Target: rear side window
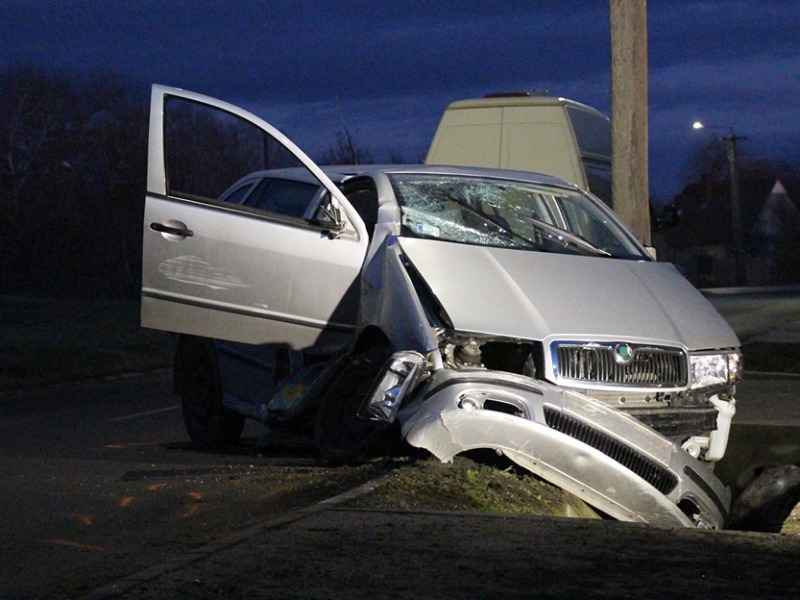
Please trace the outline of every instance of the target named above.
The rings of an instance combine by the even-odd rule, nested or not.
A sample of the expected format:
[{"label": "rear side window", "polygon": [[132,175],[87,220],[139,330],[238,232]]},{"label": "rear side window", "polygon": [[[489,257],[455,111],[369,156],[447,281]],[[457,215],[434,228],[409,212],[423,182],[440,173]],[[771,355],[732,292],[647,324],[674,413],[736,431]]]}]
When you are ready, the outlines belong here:
[{"label": "rear side window", "polygon": [[610,121],[601,115],[577,107],[567,106],[567,112],[570,118],[577,142],[589,190],[610,207],[612,203],[611,180],[611,130]]},{"label": "rear side window", "polygon": [[302,182],[280,179],[265,178],[245,200],[244,205],[253,208],[286,216],[298,218],[302,218],[309,205],[319,191],[320,186]]},{"label": "rear side window", "polygon": [[609,162],[596,161],[588,158],[582,160],[587,180],[589,191],[602,200],[607,206],[612,207],[612,179],[611,166]]},{"label": "rear side window", "polygon": [[236,204],[243,204],[244,199],[253,186],[252,182],[248,183],[248,184],[240,186],[231,192],[222,197],[221,200],[231,203]]}]

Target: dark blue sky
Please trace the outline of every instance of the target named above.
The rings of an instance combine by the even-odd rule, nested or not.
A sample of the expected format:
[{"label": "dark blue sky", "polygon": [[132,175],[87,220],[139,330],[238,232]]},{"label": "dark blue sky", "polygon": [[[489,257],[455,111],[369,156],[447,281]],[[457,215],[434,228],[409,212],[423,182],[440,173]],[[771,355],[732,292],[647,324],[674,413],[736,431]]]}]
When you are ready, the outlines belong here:
[{"label": "dark blue sky", "polygon": [[[311,153],[330,147],[344,124],[378,161],[395,151],[410,157],[423,156],[444,108],[451,101],[495,92],[540,89],[583,102],[610,114],[610,43],[608,0],[476,1],[463,0],[371,2],[340,1],[84,0],[1,0],[0,5],[0,68],[31,63],[75,72],[110,68],[137,82],[170,84],[217,97],[257,112]],[[700,141],[712,139],[715,133],[692,131],[693,120],[733,127],[737,134],[750,137],[741,147],[742,156],[800,157],[800,2],[796,0],[650,0],[648,4],[651,194],[664,201],[683,187],[687,155]]]}]

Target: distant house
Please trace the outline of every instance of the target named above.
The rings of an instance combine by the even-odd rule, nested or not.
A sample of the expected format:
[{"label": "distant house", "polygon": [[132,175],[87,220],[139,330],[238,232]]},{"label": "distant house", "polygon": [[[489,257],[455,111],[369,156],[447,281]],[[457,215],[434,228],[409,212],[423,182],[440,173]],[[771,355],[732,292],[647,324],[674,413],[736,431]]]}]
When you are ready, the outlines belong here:
[{"label": "distant house", "polygon": [[[660,260],[674,262],[697,287],[715,287],[732,285],[734,281],[734,270],[730,192],[729,183],[709,180],[686,187],[674,200],[673,206],[679,217],[678,224],[654,236]],[[800,211],[779,180],[743,180],[741,184],[743,244],[748,285],[762,285],[800,282]]]},{"label": "distant house", "polygon": [[764,259],[771,283],[786,283],[800,281],[800,262],[797,257],[800,246],[800,211],[779,180],[773,187],[756,216],[750,239],[753,254]]}]

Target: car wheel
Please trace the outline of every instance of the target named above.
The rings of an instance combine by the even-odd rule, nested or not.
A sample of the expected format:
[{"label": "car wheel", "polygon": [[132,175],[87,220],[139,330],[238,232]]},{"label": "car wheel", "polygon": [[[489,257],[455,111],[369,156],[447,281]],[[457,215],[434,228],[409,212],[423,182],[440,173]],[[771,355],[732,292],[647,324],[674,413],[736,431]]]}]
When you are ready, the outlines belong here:
[{"label": "car wheel", "polygon": [[315,439],[322,458],[333,463],[356,463],[379,453],[385,446],[390,431],[384,424],[361,419],[357,413],[364,398],[390,354],[387,348],[375,348],[352,358],[333,381],[321,402],[315,421]]},{"label": "car wheel", "polygon": [[193,338],[184,340],[180,347],[178,359],[181,363],[182,382],[180,389],[184,422],[190,438],[194,443],[204,447],[226,447],[237,443],[244,428],[245,417],[223,406],[220,375],[215,348],[211,340]]},{"label": "car wheel", "polygon": [[790,464],[767,468],[746,487],[735,500],[731,508],[728,528],[732,529],[771,533],[780,533],[786,519],[800,500],[800,467]]}]

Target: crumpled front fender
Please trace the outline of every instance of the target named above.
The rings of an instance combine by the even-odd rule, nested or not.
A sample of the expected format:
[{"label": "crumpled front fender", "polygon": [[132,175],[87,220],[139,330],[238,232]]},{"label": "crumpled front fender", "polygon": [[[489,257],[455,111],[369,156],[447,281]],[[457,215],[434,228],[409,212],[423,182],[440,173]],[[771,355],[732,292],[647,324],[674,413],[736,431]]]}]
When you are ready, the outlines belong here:
[{"label": "crumpled front fender", "polygon": [[709,467],[642,423],[589,397],[517,375],[488,371],[458,371],[440,370],[419,390],[415,400],[401,411],[402,434],[410,444],[427,450],[446,463],[457,454],[471,450],[489,448],[501,453],[520,466],[579,497],[594,507],[619,520],[645,522],[653,525],[720,528],[725,524],[730,503],[730,494]]}]

